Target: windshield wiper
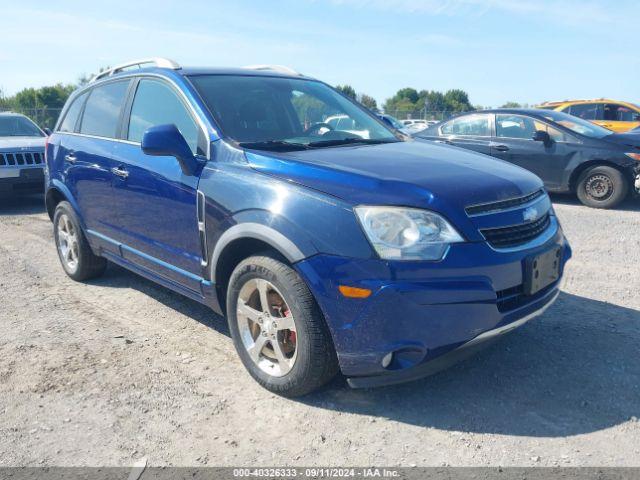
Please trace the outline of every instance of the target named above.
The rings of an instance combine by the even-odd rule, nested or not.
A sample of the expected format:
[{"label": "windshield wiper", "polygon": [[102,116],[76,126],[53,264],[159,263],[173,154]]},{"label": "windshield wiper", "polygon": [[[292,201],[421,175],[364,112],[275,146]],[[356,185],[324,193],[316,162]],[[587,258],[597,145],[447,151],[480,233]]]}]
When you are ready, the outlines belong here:
[{"label": "windshield wiper", "polygon": [[351,137],[346,138],[330,140],[310,142],[308,146],[313,148],[334,146],[354,144],[360,144],[371,145],[376,144],[395,143],[399,140],[385,139],[367,139]]},{"label": "windshield wiper", "polygon": [[278,150],[298,150],[310,148],[307,145],[299,143],[288,142],[283,140],[267,140],[269,141],[251,142],[241,142],[237,144],[244,148],[253,149]]}]

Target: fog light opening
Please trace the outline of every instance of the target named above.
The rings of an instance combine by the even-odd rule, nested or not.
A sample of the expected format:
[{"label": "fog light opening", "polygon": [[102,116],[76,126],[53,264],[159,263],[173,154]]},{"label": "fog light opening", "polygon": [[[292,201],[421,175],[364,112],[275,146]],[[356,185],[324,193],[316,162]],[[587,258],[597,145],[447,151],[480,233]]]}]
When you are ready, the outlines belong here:
[{"label": "fog light opening", "polygon": [[391,352],[387,354],[382,358],[381,364],[384,369],[388,368],[391,363],[393,359],[393,352]]}]

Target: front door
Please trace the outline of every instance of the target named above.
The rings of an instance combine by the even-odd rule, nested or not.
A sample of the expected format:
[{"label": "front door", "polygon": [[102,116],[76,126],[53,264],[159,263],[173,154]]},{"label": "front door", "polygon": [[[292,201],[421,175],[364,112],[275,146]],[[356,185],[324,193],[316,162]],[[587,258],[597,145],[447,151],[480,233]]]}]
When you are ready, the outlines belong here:
[{"label": "front door", "polygon": [[[572,148],[567,135],[542,121],[524,115],[506,114],[497,114],[495,121],[495,135],[491,143],[491,155],[522,167],[538,175],[548,188],[558,188],[562,181],[562,174],[571,157]],[[533,137],[536,130],[542,130],[548,132],[552,142],[533,141]]]},{"label": "front door", "polygon": [[149,156],[142,151],[140,143],[146,129],[154,125],[173,124],[179,129],[196,155],[202,153],[200,129],[185,104],[174,89],[164,81],[143,77],[138,83],[129,116],[125,118],[126,142],[121,142],[114,148],[114,189],[118,219],[118,231],[115,238],[123,244],[123,256],[128,260],[193,290],[199,290],[202,273],[201,254],[196,205],[197,197],[198,177],[184,174],[176,158],[167,156]]},{"label": "front door", "polygon": [[603,105],[603,117],[602,121],[597,122],[602,126],[616,132],[625,132],[637,127],[640,126],[640,112],[624,105],[611,103],[607,103]]}]

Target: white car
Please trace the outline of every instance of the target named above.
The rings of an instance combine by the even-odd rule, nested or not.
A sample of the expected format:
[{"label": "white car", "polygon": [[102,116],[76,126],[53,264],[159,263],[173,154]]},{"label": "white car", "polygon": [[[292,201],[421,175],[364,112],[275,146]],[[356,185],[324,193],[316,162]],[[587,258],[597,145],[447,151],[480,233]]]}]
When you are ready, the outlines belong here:
[{"label": "white car", "polygon": [[10,113],[0,113],[0,197],[24,193],[44,193],[44,150],[46,133],[25,115]]},{"label": "white car", "polygon": [[369,130],[364,130],[358,129],[358,126],[355,121],[350,117],[346,115],[334,115],[336,116],[331,116],[325,119],[324,123],[325,123],[332,127],[333,130],[337,130],[347,132],[358,136],[365,139],[369,139]]}]

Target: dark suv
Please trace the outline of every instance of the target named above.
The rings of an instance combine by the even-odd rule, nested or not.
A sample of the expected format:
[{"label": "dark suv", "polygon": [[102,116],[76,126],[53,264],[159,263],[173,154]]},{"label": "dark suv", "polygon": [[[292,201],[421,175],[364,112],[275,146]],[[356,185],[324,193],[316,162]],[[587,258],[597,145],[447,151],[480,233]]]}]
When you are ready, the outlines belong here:
[{"label": "dark suv", "polygon": [[[131,63],[102,73],[69,99],[46,149],[48,171],[46,201],[62,266],[72,279],[85,280],[102,274],[109,260],[225,314],[241,360],[258,383],[279,394],[300,395],[316,389],[342,370],[353,387],[396,383],[427,375],[468,354],[479,344],[515,328],[543,312],[557,298],[562,270],[571,253],[541,180],[522,168],[459,149],[413,141],[389,128],[368,111],[325,84],[283,67],[256,66],[238,69],[186,69],[168,60],[154,59],[149,67]],[[326,119],[349,117],[350,131],[334,128]]]}]

